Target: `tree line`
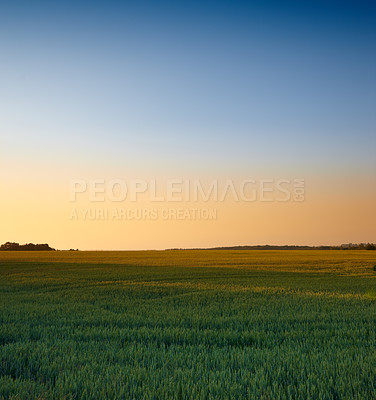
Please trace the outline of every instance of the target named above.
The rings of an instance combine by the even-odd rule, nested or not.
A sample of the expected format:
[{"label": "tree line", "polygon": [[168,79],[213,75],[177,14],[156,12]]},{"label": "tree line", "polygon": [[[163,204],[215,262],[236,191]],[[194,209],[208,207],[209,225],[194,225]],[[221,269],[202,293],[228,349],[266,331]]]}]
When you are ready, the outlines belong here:
[{"label": "tree line", "polygon": [[18,243],[12,242],[6,242],[0,246],[0,251],[55,251],[55,249],[50,247],[47,243],[43,244],[37,244],[29,243],[22,245]]}]

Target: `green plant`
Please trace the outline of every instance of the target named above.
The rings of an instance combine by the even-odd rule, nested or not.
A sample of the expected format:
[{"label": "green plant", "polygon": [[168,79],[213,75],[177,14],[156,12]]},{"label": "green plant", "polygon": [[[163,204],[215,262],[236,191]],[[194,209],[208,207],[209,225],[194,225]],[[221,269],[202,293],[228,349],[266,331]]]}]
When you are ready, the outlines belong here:
[{"label": "green plant", "polygon": [[376,300],[376,290],[372,288],[373,289],[369,289],[366,293],[366,297],[371,300]]},{"label": "green plant", "polygon": [[369,255],[362,252],[310,251],[224,251],[128,252],[53,252],[41,254],[2,252],[0,258],[0,399],[35,400],[39,399],[52,400],[141,399],[282,399],[286,400],[312,398],[320,400],[338,398],[346,400],[374,398],[376,353],[369,350],[374,348],[376,327],[376,302],[366,300],[374,295],[374,281],[369,276]]}]

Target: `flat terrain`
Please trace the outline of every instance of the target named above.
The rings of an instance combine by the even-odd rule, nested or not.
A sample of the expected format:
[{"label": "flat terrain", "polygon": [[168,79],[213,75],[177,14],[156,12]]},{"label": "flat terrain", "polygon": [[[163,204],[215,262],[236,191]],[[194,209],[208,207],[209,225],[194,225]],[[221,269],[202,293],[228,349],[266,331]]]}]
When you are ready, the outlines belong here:
[{"label": "flat terrain", "polygon": [[376,399],[376,272],[372,269],[376,263],[376,251],[262,250],[241,251],[213,250],[118,252],[0,252],[0,398],[9,399],[292,399]]}]

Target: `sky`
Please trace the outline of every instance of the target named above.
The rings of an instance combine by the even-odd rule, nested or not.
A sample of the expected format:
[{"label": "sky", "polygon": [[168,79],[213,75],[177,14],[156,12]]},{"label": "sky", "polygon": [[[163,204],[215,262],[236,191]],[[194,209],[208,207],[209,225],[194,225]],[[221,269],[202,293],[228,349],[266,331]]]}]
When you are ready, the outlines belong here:
[{"label": "sky", "polygon": [[[182,1],[41,1],[5,0],[0,3],[0,241],[48,243],[57,248],[104,249],[159,249],[175,247],[203,247],[250,244],[334,244],[376,241],[376,4],[371,1]],[[136,201],[114,201],[109,189],[114,178],[130,186],[134,180],[156,181],[161,192],[165,193],[168,180],[234,181],[238,190],[243,180],[254,180],[259,195],[257,201],[190,201],[185,195],[181,202],[154,202],[147,191]],[[281,179],[291,181],[304,179],[304,200],[294,202],[294,184],[288,184],[292,201],[260,201],[261,180],[273,180],[272,187]],[[163,218],[164,209],[212,208],[217,218],[210,220]],[[99,219],[99,208],[115,215],[121,209],[157,210],[156,219]],[[93,180],[104,180],[104,202],[91,201]],[[85,181],[87,188],[73,203],[70,199],[72,182]],[[81,218],[86,209],[96,215],[91,219]]]}]

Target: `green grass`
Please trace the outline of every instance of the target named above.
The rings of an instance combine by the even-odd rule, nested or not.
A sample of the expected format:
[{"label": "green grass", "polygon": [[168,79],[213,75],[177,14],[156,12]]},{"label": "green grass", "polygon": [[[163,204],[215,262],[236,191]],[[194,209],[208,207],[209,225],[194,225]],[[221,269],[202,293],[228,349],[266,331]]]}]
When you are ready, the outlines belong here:
[{"label": "green grass", "polygon": [[373,269],[376,259],[376,251],[169,251],[165,252],[102,252],[0,253],[0,398],[9,399],[303,399],[376,399],[376,273]]}]

